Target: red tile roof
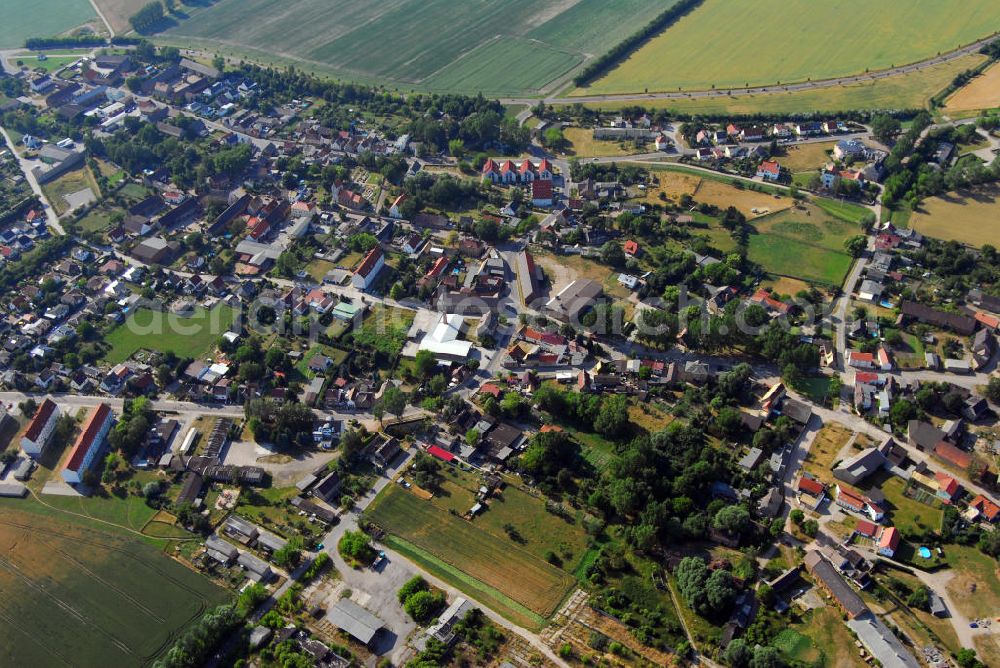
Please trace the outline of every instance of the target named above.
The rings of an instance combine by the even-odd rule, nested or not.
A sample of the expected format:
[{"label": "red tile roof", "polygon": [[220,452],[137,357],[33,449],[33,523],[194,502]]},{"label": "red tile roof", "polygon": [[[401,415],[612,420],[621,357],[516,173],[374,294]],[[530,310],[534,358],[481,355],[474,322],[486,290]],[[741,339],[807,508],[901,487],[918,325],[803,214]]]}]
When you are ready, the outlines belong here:
[{"label": "red tile roof", "polygon": [[859,520],[857,523],[855,528],[857,532],[864,536],[873,538],[878,530],[878,526],[873,523],[863,520]]},{"label": "red tile roof", "polygon": [[797,490],[805,492],[814,496],[824,492],[825,488],[822,483],[815,479],[804,476],[799,479]]},{"label": "red tile roof", "polygon": [[976,312],[975,317],[976,320],[985,326],[991,329],[997,329],[1000,325],[1000,319],[984,312]]},{"label": "red tile roof", "polygon": [[537,180],[532,183],[532,199],[552,199],[553,185],[552,180]]},{"label": "red tile roof", "polygon": [[530,327],[524,327],[520,333],[525,339],[550,345],[562,345],[566,343],[565,337],[555,333],[541,331]]},{"label": "red tile roof", "polygon": [[95,440],[101,428],[111,413],[111,408],[108,404],[100,403],[96,408],[92,409],[84,426],[76,440],[65,468],[71,471],[79,471],[84,459],[89,451],[95,444]]},{"label": "red tile roof", "polygon": [[898,546],[900,539],[899,531],[894,527],[884,527],[878,539],[879,548],[888,548],[894,551]]},{"label": "red tile roof", "polygon": [[39,436],[56,408],[56,404],[50,399],[46,398],[39,407],[31,420],[25,433],[24,437],[33,442],[37,442]]},{"label": "red tile roof", "polygon": [[776,161],[764,161],[759,165],[758,171],[762,173],[776,176],[780,175],[780,164]]},{"label": "red tile roof", "polygon": [[380,246],[375,246],[365,257],[362,262],[355,271],[355,274],[366,277],[371,273],[380,258],[384,255]]},{"label": "red tile roof", "polygon": [[935,478],[941,490],[946,493],[949,497],[953,496],[957,493],[959,486],[958,481],[951,476],[941,472],[935,472]]},{"label": "red tile roof", "polygon": [[438,258],[430,270],[426,273],[425,278],[435,278],[440,275],[448,264],[448,258],[443,256],[443,257]]},{"label": "red tile roof", "polygon": [[790,307],[785,303],[773,298],[767,290],[760,287],[751,298],[751,301],[770,308],[781,313],[787,313]]},{"label": "red tile roof", "polygon": [[970,503],[970,507],[974,508],[984,515],[988,521],[993,522],[1000,514],[1000,506],[980,494]]},{"label": "red tile roof", "polygon": [[973,459],[970,454],[945,441],[941,441],[934,447],[934,454],[941,460],[954,465],[961,469],[967,469]]},{"label": "red tile roof", "polygon": [[446,462],[452,462],[456,457],[450,452],[432,444],[428,449],[429,454]]},{"label": "red tile roof", "polygon": [[480,388],[480,392],[492,395],[496,398],[499,398],[501,393],[501,388],[493,383],[484,383]]}]

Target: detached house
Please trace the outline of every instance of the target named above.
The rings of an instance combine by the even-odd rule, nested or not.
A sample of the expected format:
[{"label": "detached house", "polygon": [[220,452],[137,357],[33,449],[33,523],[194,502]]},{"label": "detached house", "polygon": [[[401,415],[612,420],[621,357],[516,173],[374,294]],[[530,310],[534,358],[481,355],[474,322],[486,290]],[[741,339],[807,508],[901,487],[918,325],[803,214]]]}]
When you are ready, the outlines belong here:
[{"label": "detached house", "polygon": [[781,169],[779,163],[773,160],[761,162],[758,168],[756,174],[757,177],[765,180],[775,182],[779,180],[781,175]]}]

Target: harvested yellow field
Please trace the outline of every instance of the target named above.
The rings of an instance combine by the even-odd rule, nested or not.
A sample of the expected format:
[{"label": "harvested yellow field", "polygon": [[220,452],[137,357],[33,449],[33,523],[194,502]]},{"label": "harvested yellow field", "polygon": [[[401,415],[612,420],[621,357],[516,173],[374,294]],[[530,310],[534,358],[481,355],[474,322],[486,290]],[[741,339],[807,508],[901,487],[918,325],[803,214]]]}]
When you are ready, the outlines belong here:
[{"label": "harvested yellow field", "polygon": [[909,222],[911,227],[928,236],[946,240],[953,240],[978,248],[985,244],[1000,246],[1000,187],[994,185],[971,191],[961,191],[943,196],[926,199],[921,205],[920,209],[912,214]]},{"label": "harvested yellow field", "polygon": [[652,203],[660,202],[660,192],[669,199],[675,201],[685,194],[692,195],[698,188],[702,179],[697,176],[675,172],[659,172],[654,174],[657,183],[649,185],[646,194],[645,201]]},{"label": "harvested yellow field", "polygon": [[974,111],[992,108],[1000,106],[1000,64],[994,64],[964,87],[957,91],[948,98],[945,105],[945,112]]},{"label": "harvested yellow field", "polygon": [[660,202],[659,193],[664,193],[668,199],[675,201],[685,194],[691,195],[696,202],[709,204],[725,209],[732,205],[749,218],[784,210],[792,206],[792,198],[738,188],[727,183],[685,172],[663,170],[653,172],[659,183],[649,187],[644,200],[651,203]]},{"label": "harvested yellow field", "polygon": [[714,205],[724,210],[732,205],[749,218],[753,218],[785,210],[791,207],[793,203],[792,198],[785,196],[777,196],[766,193],[737,188],[734,186],[709,179],[703,179],[699,187],[693,196],[696,201]]}]

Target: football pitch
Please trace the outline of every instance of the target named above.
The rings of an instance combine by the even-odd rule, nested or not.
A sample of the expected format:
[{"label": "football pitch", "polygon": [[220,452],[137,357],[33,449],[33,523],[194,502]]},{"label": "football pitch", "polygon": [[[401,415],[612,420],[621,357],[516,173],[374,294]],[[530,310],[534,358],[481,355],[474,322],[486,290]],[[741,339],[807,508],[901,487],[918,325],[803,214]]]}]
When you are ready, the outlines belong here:
[{"label": "football pitch", "polygon": [[498,3],[485,0],[386,0],[377,3],[360,0],[224,0],[189,11],[190,15],[159,36],[163,41],[217,50],[235,57],[242,54],[260,61],[284,64],[298,62],[314,71],[358,81],[383,83],[403,89],[500,95],[526,95],[541,92],[580,65],[604,53],[670,5],[654,0],[507,0]]}]

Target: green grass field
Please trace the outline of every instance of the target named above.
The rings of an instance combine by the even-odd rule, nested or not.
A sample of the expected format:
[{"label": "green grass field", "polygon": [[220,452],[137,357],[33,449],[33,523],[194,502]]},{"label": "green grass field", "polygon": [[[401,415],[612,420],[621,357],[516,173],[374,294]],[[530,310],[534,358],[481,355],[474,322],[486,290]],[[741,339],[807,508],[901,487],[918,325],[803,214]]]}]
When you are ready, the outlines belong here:
[{"label": "green grass field", "polygon": [[[376,3],[353,0],[223,0],[191,11],[190,16],[159,36],[163,41],[202,47],[282,65],[296,61],[316,72],[367,82],[378,82],[431,91],[481,92],[498,95],[535,93],[592,57],[605,52],[664,9],[667,3],[650,0],[617,0],[612,4],[599,0],[510,0],[500,3],[477,0],[388,0]],[[392,48],[372,48],[373,44],[392,44]]]},{"label": "green grass field", "polygon": [[165,352],[172,349],[180,358],[189,357],[198,358],[208,353],[234,320],[235,312],[230,306],[220,305],[209,311],[199,307],[191,317],[181,317],[169,313],[155,312],[148,309],[139,309],[122,324],[105,337],[105,342],[111,346],[104,359],[111,365],[128,359],[136,350],[145,349]]},{"label": "green grass field", "polygon": [[13,666],[70,665],[99,665],[134,666],[149,665],[168,648],[177,634],[209,608],[226,601],[230,596],[207,579],[168,558],[142,540],[93,528],[63,514],[57,520],[46,513],[34,513],[30,502],[4,504],[0,527],[0,588],[5,594],[0,601],[0,617],[5,627],[5,640],[0,647],[0,664]]},{"label": "green grass field", "polygon": [[23,47],[26,39],[33,37],[49,37],[68,31],[96,18],[96,14],[88,0],[59,0],[57,11],[51,3],[40,2],[36,0],[5,0],[3,4],[3,21],[0,25],[0,48],[14,48]]},{"label": "green grass field", "polygon": [[582,94],[595,94],[738,87],[834,78],[916,62],[955,49],[1000,30],[1000,6],[992,0],[847,0],[837,3],[819,3],[808,0],[748,0],[737,4],[726,0],[709,0],[646,44],[602,78],[578,92]]},{"label": "green grass field", "polygon": [[[366,513],[375,523],[471,579],[497,591],[540,617],[550,617],[575,582],[571,575],[543,560],[539,554],[548,549],[558,552],[563,544],[574,546],[577,561],[584,555],[583,528],[546,513],[543,502],[508,488],[503,494],[504,501],[493,501],[493,506],[471,522],[449,513],[448,507],[465,512],[473,505],[460,484],[446,482],[444,495],[425,501],[395,485],[386,486]],[[510,522],[524,539],[521,545],[507,537],[499,525]]]},{"label": "green grass field", "polygon": [[770,273],[833,286],[840,286],[853,260],[844,250],[843,242],[861,231],[856,223],[848,222],[845,218],[859,220],[865,213],[864,209],[831,201],[816,200],[817,204],[808,203],[799,208],[790,209],[757,219],[752,223],[758,232],[749,237],[749,258],[760,264]]}]

